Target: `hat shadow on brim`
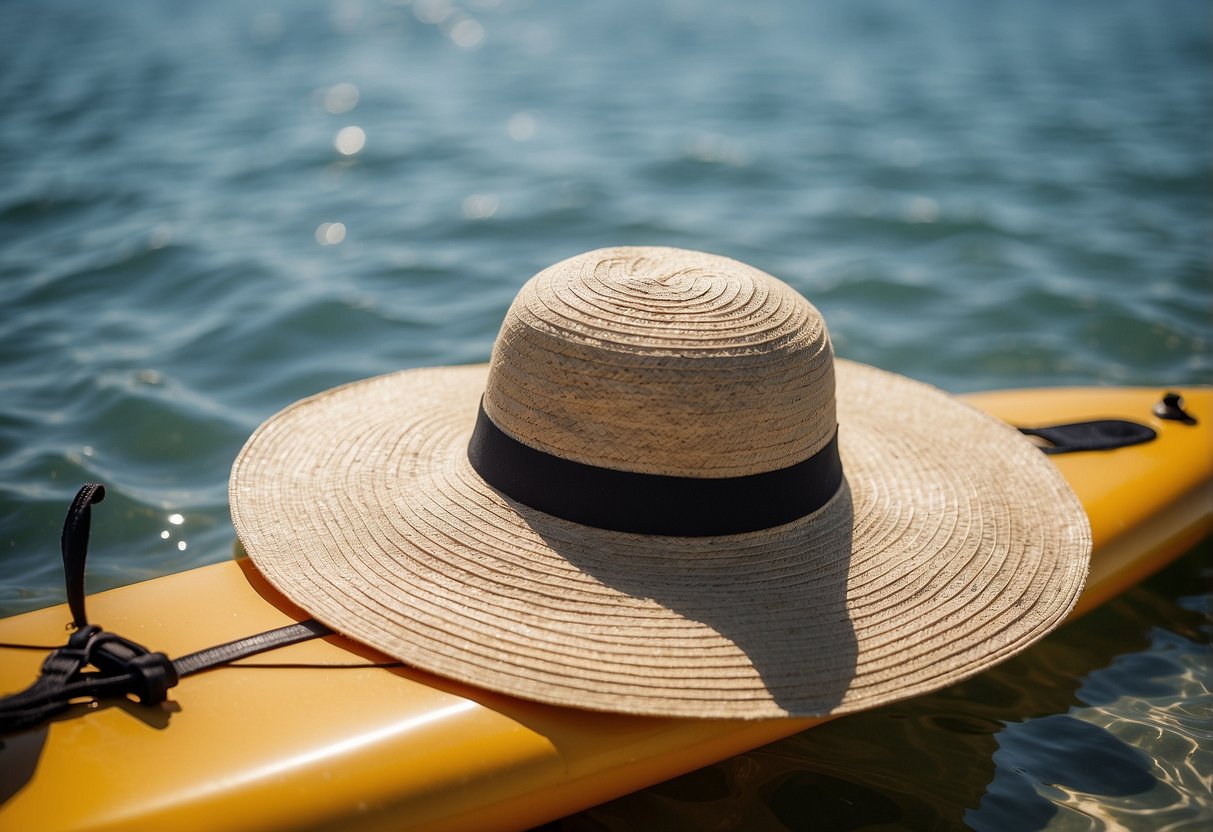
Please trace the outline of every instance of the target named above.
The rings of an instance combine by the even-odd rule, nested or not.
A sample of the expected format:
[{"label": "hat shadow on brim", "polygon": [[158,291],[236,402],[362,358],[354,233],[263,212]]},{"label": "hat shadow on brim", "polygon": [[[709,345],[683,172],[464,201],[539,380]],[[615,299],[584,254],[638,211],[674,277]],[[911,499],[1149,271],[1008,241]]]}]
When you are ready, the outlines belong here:
[{"label": "hat shadow on brim", "polygon": [[[829,542],[832,555],[818,562],[809,550],[824,537],[808,518],[771,531],[771,535],[784,541],[767,563],[754,563],[752,569],[738,567],[736,558],[723,558],[724,565],[697,575],[697,565],[682,553],[638,559],[605,549],[598,557],[583,543],[569,545],[567,529],[555,529],[549,516],[502,495],[523,522],[568,564],[612,590],[637,598],[649,599],[688,621],[695,622],[723,639],[704,660],[705,666],[731,663],[718,695],[721,701],[734,696],[738,702],[764,701],[790,715],[825,715],[838,709],[855,676],[858,648],[854,627],[847,610],[847,590],[853,538],[853,500],[846,480],[828,509],[832,521]],[[660,663],[649,668],[655,685],[672,691],[687,680],[663,677]],[[704,698],[712,694],[706,689],[690,694]],[[729,675],[736,677],[738,688],[730,690]]]}]

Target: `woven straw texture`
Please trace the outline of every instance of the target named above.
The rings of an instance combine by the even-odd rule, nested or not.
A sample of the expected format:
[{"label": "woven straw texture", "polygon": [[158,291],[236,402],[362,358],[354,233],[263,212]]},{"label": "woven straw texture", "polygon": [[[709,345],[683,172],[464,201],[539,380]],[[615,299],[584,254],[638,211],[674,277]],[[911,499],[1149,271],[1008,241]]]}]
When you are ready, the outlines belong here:
[{"label": "woven straw texture", "polygon": [[523,287],[507,316],[495,345],[484,410],[501,429],[527,445],[570,460],[621,470],[692,477],[742,476],[782,468],[805,459],[831,439],[835,426],[831,349],[822,316],[801,296],[767,274],[735,261],[696,252],[636,248],[607,250],[567,260],[541,272]]},{"label": "woven straw texture", "polygon": [[[508,314],[490,366],[411,370],[347,385],[298,402],[265,422],[234,463],[230,497],[236,531],[259,569],[283,593],[333,628],[414,666],[485,688],[546,702],[606,711],[675,716],[751,718],[832,714],[867,708],[939,688],[990,667],[1032,643],[1062,621],[1082,589],[1091,537],[1082,508],[1053,465],[1013,429],[925,384],[832,357],[824,325],[813,307],[776,279],[727,259],[665,249],[613,249],[584,255],[544,271],[526,285]],[[732,476],[796,463],[829,439],[837,421],[846,481],[836,498],[812,516],[759,532],[705,539],[646,536],[588,528],[530,509],[488,487],[469,465],[465,452],[482,395],[493,422],[523,443],[589,464],[687,476]]]}]

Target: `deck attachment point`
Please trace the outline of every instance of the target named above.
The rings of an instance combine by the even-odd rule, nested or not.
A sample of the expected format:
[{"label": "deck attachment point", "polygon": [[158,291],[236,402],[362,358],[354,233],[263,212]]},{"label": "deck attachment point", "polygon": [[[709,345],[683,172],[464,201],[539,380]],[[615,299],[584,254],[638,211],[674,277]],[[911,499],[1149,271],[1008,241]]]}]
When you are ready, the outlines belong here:
[{"label": "deck attachment point", "polygon": [[1184,410],[1184,401],[1182,395],[1168,390],[1159,402],[1154,405],[1152,414],[1161,419],[1179,421],[1187,425],[1195,425],[1198,421]]}]

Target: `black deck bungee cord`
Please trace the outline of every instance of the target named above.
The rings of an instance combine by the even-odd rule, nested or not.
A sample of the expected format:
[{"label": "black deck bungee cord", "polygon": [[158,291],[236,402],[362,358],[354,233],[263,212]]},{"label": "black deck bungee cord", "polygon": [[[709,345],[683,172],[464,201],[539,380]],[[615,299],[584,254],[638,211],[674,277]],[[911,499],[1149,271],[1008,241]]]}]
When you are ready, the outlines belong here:
[{"label": "black deck bungee cord", "polygon": [[57,714],[77,701],[134,696],[143,705],[155,705],[167,700],[167,692],[184,677],[272,649],[332,634],[331,629],[311,619],[188,654],[175,660],[88,622],[85,604],[84,581],[92,505],[103,501],[106,492],[101,484],[87,484],[79,490],[67,513],[61,540],[67,599],[75,630],[65,646],[53,649],[44,662],[37,680],[25,690],[0,699],[0,734],[27,729]]}]

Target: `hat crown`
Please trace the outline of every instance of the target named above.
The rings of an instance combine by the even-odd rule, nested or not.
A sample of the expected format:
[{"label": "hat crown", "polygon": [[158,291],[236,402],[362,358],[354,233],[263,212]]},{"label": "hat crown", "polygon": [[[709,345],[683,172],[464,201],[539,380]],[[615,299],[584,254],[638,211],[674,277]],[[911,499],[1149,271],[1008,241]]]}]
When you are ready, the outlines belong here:
[{"label": "hat crown", "polygon": [[725,257],[667,248],[612,248],[582,254],[541,271],[522,288],[508,312],[496,342],[483,402],[485,413],[501,430],[528,446],[562,458],[594,466],[641,473],[710,478],[743,476],[786,468],[809,458],[830,441],[836,428],[832,347],[822,315],[795,290],[768,274]]}]

